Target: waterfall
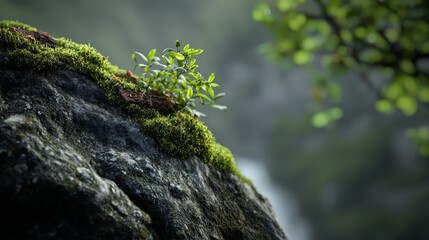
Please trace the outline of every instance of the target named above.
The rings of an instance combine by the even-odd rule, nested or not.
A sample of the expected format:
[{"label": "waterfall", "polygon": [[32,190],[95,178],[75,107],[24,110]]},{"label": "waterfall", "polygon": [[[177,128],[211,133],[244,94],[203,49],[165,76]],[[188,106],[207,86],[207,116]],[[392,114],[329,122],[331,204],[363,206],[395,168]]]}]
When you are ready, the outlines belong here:
[{"label": "waterfall", "polygon": [[311,240],[311,232],[309,224],[306,221],[301,215],[299,211],[299,204],[292,194],[289,193],[271,179],[267,168],[263,161],[259,161],[243,157],[237,157],[236,160],[238,167],[245,176],[251,179],[258,192],[268,198],[275,212],[281,226],[290,240]]}]

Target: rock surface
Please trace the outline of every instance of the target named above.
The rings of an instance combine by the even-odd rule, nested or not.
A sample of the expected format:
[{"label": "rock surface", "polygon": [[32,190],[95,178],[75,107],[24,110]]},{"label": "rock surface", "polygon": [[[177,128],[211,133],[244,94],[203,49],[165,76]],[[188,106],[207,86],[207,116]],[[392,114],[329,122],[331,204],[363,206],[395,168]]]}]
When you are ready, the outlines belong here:
[{"label": "rock surface", "polygon": [[7,239],[286,239],[267,200],[233,174],[219,171],[206,165],[203,160],[193,157],[184,160],[167,155],[160,151],[154,140],[147,136],[139,124],[133,122],[126,112],[108,102],[103,91],[90,78],[74,73],[60,70],[45,72],[40,72],[29,69],[15,69],[9,62],[4,53],[0,51],[0,239]]}]

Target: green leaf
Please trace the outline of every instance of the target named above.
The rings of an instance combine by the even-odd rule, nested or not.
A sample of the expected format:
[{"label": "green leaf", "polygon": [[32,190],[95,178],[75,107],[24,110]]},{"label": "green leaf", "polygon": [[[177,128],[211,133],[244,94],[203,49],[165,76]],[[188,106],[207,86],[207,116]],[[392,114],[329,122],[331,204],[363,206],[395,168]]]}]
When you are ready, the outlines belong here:
[{"label": "green leaf", "polygon": [[175,52],[171,51],[173,52],[170,52],[171,56],[175,57],[177,60],[184,60],[185,58],[181,53]]},{"label": "green leaf", "polygon": [[138,61],[137,60],[136,55],[140,56],[143,60],[147,62],[148,60],[142,53],[138,52],[134,52],[132,55],[132,59],[137,65]]},{"label": "green leaf", "polygon": [[303,42],[302,40],[301,46],[303,50],[307,50],[310,51],[315,49],[316,47],[317,49],[318,44],[317,39],[314,37],[312,37],[308,36],[309,37],[306,37]]},{"label": "green leaf", "polygon": [[287,22],[289,27],[293,30],[296,31],[298,31],[306,22],[307,18],[304,14],[298,13],[296,13],[290,16],[292,17],[288,19],[289,21]]},{"label": "green leaf", "polygon": [[131,56],[132,60],[137,64],[138,62],[136,58],[136,53],[134,52]]},{"label": "green leaf", "polygon": [[198,55],[202,53],[204,51],[201,49],[194,49],[194,50],[189,52],[188,54],[191,55]]},{"label": "green leaf", "polygon": [[327,126],[330,122],[331,120],[328,114],[324,112],[321,112],[314,114],[312,118],[312,122],[313,126],[317,128],[321,128]]},{"label": "green leaf", "polygon": [[225,93],[220,93],[214,96],[214,100],[216,100],[226,95]]},{"label": "green leaf", "polygon": [[388,99],[393,100],[397,99],[401,94],[402,96],[403,91],[402,87],[399,81],[396,81],[387,86],[389,87],[385,90],[385,94]]},{"label": "green leaf", "polygon": [[312,60],[312,54],[310,52],[302,50],[296,51],[293,57],[295,63],[299,65],[302,65],[308,63]]},{"label": "green leaf", "polygon": [[187,81],[186,77],[182,74],[181,75],[180,74],[178,78],[180,79],[180,82],[186,82]]},{"label": "green leaf", "polygon": [[199,97],[201,100],[201,98],[205,99],[210,102],[212,102],[212,99],[210,98],[206,95],[202,93],[197,93],[193,95],[194,98]]},{"label": "green leaf", "polygon": [[334,107],[325,111],[319,112],[313,115],[312,119],[312,123],[314,127],[319,128],[325,127],[329,125],[332,122],[341,119],[343,115],[343,111],[339,108],[338,107]]},{"label": "green leaf", "polygon": [[287,11],[292,8],[295,7],[296,3],[294,1],[288,0],[278,0],[277,4],[277,8],[281,11],[283,12]]},{"label": "green leaf", "polygon": [[170,65],[174,65],[174,57],[170,55],[169,60],[168,58],[168,62]]},{"label": "green leaf", "polygon": [[209,77],[208,82],[211,83],[214,81],[215,77],[215,73],[212,73]]},{"label": "green leaf", "polygon": [[396,106],[400,109],[401,109],[404,114],[405,115],[410,116],[415,114],[417,110],[417,103],[414,97],[407,95],[402,95],[404,96],[399,97],[396,102]]},{"label": "green leaf", "polygon": [[213,88],[210,86],[208,86],[207,91],[212,98],[214,98],[215,94]]},{"label": "green leaf", "polygon": [[184,52],[187,52],[190,47],[190,44],[186,44],[183,49]]},{"label": "green leaf", "polygon": [[193,92],[192,88],[188,88],[187,91],[187,97],[189,100],[192,96],[193,94]]},{"label": "green leaf", "polygon": [[384,99],[380,99],[382,100],[377,101],[376,106],[377,111],[384,113],[392,113],[394,110],[393,104],[388,100]]},{"label": "green leaf", "polygon": [[156,53],[156,49],[152,49],[148,54],[148,59],[149,61],[152,60]]},{"label": "green leaf", "polygon": [[265,3],[259,3],[254,10],[252,14],[253,20],[261,22],[266,21],[269,16],[271,12],[270,7]]},{"label": "green leaf", "polygon": [[188,108],[188,109],[192,115],[193,115],[199,118],[199,117],[203,117],[207,116],[205,114],[195,110],[196,109],[192,109]]}]

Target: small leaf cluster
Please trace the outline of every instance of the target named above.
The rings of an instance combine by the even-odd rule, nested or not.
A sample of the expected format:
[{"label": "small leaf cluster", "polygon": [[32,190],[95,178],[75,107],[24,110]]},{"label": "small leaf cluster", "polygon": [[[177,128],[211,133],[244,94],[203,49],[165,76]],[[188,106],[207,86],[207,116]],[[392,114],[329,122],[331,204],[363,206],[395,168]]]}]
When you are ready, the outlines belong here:
[{"label": "small leaf cluster", "polygon": [[215,104],[215,100],[219,99],[225,95],[224,93],[215,94],[214,88],[220,85],[214,82],[215,76],[213,72],[206,80],[202,74],[197,71],[198,66],[194,57],[202,53],[203,49],[197,49],[191,48],[189,44],[185,45],[181,50],[180,42],[176,40],[176,44],[175,48],[167,48],[162,51],[161,57],[156,56],[157,49],[153,49],[146,55],[136,51],[132,55],[132,59],[135,63],[134,71],[138,68],[142,69],[143,73],[137,78],[137,89],[143,92],[153,92],[157,94],[164,94],[172,97],[177,110],[186,109],[195,115],[200,116],[204,115],[196,110],[196,102],[205,105],[222,110],[227,107]]}]

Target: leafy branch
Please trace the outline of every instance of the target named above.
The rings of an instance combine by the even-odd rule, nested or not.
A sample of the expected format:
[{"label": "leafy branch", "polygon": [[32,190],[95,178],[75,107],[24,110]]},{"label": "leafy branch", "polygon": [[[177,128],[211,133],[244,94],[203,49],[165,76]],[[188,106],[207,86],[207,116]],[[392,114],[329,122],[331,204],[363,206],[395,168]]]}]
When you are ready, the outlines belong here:
[{"label": "leafy branch", "polygon": [[[343,1],[339,0],[263,0],[254,8],[253,17],[256,21],[264,23],[274,36],[273,41],[262,45],[260,50],[276,60],[291,60],[297,65],[313,67],[320,62],[327,71],[314,73],[314,83],[310,93],[318,104],[317,111],[313,118],[313,125],[317,127],[327,127],[342,117],[341,108],[329,106],[339,102],[341,97],[341,86],[335,82],[337,78],[349,70],[357,72],[360,80],[377,96],[375,107],[379,112],[390,114],[399,109],[405,116],[413,116],[417,114],[426,114],[429,104],[429,73],[425,65],[429,58],[429,30],[428,26],[429,12],[429,5],[427,1],[415,0],[366,1],[358,0]],[[416,130],[412,135],[424,140],[415,140],[420,144],[426,144],[421,152],[429,155],[429,146],[427,140],[427,130]],[[373,80],[369,78],[369,73],[377,73]]]}]

